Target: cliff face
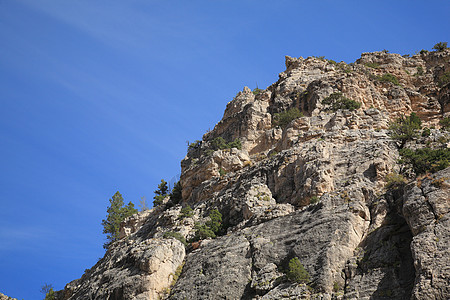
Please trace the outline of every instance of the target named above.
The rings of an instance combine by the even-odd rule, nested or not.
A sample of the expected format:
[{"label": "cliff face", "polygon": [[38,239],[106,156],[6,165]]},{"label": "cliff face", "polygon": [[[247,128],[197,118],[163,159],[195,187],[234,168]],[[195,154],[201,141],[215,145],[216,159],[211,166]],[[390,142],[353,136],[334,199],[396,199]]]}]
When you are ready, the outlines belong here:
[{"label": "cliff face", "polygon": [[[416,112],[426,126],[440,127],[439,120],[449,116],[450,85],[442,83],[442,76],[450,71],[450,50],[406,57],[382,52],[364,53],[356,63],[348,65],[319,58],[286,58],[286,70],[279,75],[279,80],[264,91],[255,94],[247,87],[228,103],[222,120],[195,145],[191,147],[181,165],[182,202],[176,204],[168,197],[161,206],[129,218],[122,226],[122,239],[112,245],[103,258],[79,279],[72,282],[57,294],[58,299],[299,299],[388,299],[450,299],[450,260],[449,203],[450,168],[389,190],[385,188],[386,175],[399,169],[397,144],[388,135],[389,122],[400,116]],[[194,237],[197,223],[204,224],[213,208],[222,214],[222,231],[217,238],[196,242],[186,248],[179,240],[166,237],[174,232],[187,239]],[[284,276],[289,260],[298,257],[312,279],[308,284],[293,283]],[[337,92],[362,104],[359,109],[330,111],[322,100]],[[275,119],[293,107],[299,109],[303,115],[282,126],[275,126]],[[431,129],[431,136],[411,142],[415,148],[422,142],[432,145],[449,134],[443,130]],[[239,139],[242,147],[217,146],[219,136],[227,143]],[[193,210],[192,216],[181,217],[181,209],[189,205]],[[398,82],[389,79],[385,74],[394,75]]]}]

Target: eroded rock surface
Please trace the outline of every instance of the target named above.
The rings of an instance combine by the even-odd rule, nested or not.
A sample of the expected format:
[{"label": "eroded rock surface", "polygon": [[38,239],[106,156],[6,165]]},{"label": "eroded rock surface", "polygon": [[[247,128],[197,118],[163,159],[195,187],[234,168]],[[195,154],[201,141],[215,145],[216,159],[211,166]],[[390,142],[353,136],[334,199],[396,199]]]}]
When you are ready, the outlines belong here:
[{"label": "eroded rock surface", "polygon": [[[168,198],[158,207],[131,217],[122,224],[120,240],[112,245],[103,258],[81,278],[68,284],[64,291],[58,292],[58,299],[363,299],[450,299],[450,276],[449,187],[450,168],[391,190],[385,190],[385,175],[398,171],[398,145],[388,134],[389,123],[400,115],[416,112],[425,126],[434,126],[429,136],[413,142],[415,147],[444,147],[449,133],[440,128],[439,120],[449,116],[449,87],[440,82],[441,76],[449,71],[450,50],[407,57],[383,52],[364,53],[356,63],[348,65],[318,58],[286,58],[286,70],[279,75],[279,81],[256,95],[247,87],[228,103],[222,120],[197,143],[191,147],[181,163],[182,202],[176,204]],[[216,239],[206,239],[191,243],[186,247],[174,237],[190,240],[194,237],[199,224],[206,224],[214,208],[222,214],[222,228]],[[335,92],[361,103],[360,109],[331,111],[322,101]],[[310,276],[310,282],[303,284],[290,282],[285,276],[289,260],[298,257]],[[274,120],[278,114],[296,108],[304,114],[284,126],[276,126]],[[381,80],[386,73],[395,76],[397,82]],[[181,215],[182,206],[192,208],[190,215]],[[217,148],[218,138],[225,142]]]}]

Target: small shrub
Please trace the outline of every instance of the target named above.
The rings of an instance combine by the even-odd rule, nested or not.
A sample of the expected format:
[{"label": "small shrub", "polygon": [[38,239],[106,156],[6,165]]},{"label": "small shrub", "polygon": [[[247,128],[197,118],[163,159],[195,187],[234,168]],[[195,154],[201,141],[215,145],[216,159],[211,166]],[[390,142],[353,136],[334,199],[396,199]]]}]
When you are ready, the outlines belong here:
[{"label": "small shrub", "polygon": [[387,73],[380,77],[378,77],[378,79],[379,81],[384,82],[389,82],[393,83],[393,84],[398,86],[400,85],[397,77],[396,76],[389,73]]},{"label": "small shrub", "polygon": [[441,124],[442,129],[447,130],[449,130],[450,128],[450,117],[446,117],[442,119],[439,122],[440,126]]},{"label": "small shrub", "polygon": [[335,293],[339,291],[342,287],[341,286],[338,282],[334,282],[333,286],[333,290]]},{"label": "small shrub", "polygon": [[422,66],[418,66],[417,69],[417,73],[414,75],[421,76],[424,74],[424,70]]},{"label": "small shrub", "polygon": [[257,95],[263,92],[264,92],[264,90],[257,88],[256,88],[251,92],[255,95]]},{"label": "small shrub", "polygon": [[407,182],[403,175],[399,174],[394,172],[395,173],[390,173],[386,175],[386,183],[385,188],[387,189],[396,188],[406,183]]},{"label": "small shrub", "polygon": [[448,48],[447,46],[447,42],[440,42],[436,44],[433,47],[433,49],[437,51],[437,52],[441,52],[447,49]]},{"label": "small shrub", "polygon": [[361,107],[361,103],[350,99],[345,97],[342,93],[338,92],[334,93],[333,93],[324,99],[323,99],[322,103],[328,106],[327,109],[334,111],[341,109],[355,110],[360,108]]},{"label": "small shrub", "polygon": [[429,53],[429,51],[424,49],[422,49],[422,51],[421,49],[419,53],[422,55],[426,55],[425,54]]},{"label": "small shrub", "polygon": [[183,207],[180,212],[180,214],[178,218],[180,219],[189,218],[187,217],[192,217],[194,214],[193,209],[188,205],[184,207]]},{"label": "small shrub", "polygon": [[226,171],[222,168],[219,169],[219,174],[221,177],[226,175]]},{"label": "small shrub", "polygon": [[366,63],[365,66],[376,69],[379,68],[380,65],[378,63],[374,62],[370,63]]},{"label": "small shrub", "polygon": [[241,150],[242,149],[242,145],[240,139],[235,139],[235,140],[227,144],[227,145],[229,149],[234,148]]},{"label": "small shrub", "polygon": [[171,232],[166,232],[163,234],[163,238],[169,239],[170,238],[174,238],[178,240],[186,246],[188,245],[185,238],[184,237],[181,233],[177,232],[169,231]]},{"label": "small shrub", "polygon": [[217,234],[221,231],[222,227],[222,214],[216,209],[215,209],[210,212],[209,217],[210,220],[208,221],[204,224],[196,224],[195,226],[196,230],[195,235],[192,241],[196,241],[208,238],[215,238]]},{"label": "small shrub", "polygon": [[215,238],[216,236],[214,232],[208,227],[204,224],[196,224],[195,228],[196,230],[195,235],[193,241],[197,241],[209,238]]},{"label": "small shrub", "polygon": [[442,75],[439,77],[438,84],[441,88],[442,87],[448,84],[449,82],[450,84],[450,71],[449,71],[447,72],[446,72]]},{"label": "small shrub", "polygon": [[53,289],[53,286],[50,284],[45,283],[41,288],[41,294],[42,292],[45,296],[44,300],[54,300],[55,298],[55,293]]},{"label": "small shrub", "polygon": [[190,151],[199,147],[200,147],[202,141],[198,140],[196,140],[196,141],[192,143],[188,143],[188,151]]},{"label": "small shrub", "polygon": [[291,108],[289,110],[275,114],[273,118],[273,122],[275,126],[280,126],[281,128],[285,128],[289,123],[295,119],[302,117],[303,115],[299,110],[298,108]]},{"label": "small shrub", "polygon": [[314,204],[318,202],[319,200],[320,199],[316,196],[312,196],[310,199],[310,204]]},{"label": "small shrub", "polygon": [[411,140],[418,137],[418,132],[421,127],[421,121],[419,117],[413,112],[408,116],[402,116],[398,118],[390,124],[389,129],[389,135],[394,139],[400,141],[401,144],[399,146],[400,149],[403,148],[407,141]]},{"label": "small shrub", "polygon": [[298,257],[295,257],[290,260],[286,274],[288,279],[292,282],[301,283],[306,283],[310,282],[310,276],[309,274],[299,260]]},{"label": "small shrub", "polygon": [[423,136],[421,137],[426,137],[430,136],[431,132],[429,128],[425,127],[427,128],[424,128],[421,135]]},{"label": "small shrub", "polygon": [[222,150],[227,149],[236,148],[240,150],[242,149],[242,145],[240,140],[237,138],[233,141],[229,143],[226,142],[224,138],[220,137],[216,137],[218,138],[213,139],[211,143],[212,149],[215,150]]},{"label": "small shrub", "polygon": [[410,164],[417,175],[424,174],[429,172],[433,173],[446,168],[450,165],[450,149],[447,148],[443,149],[437,149],[424,148],[415,150],[409,149],[401,149],[399,152],[402,158],[399,162],[405,164]]}]

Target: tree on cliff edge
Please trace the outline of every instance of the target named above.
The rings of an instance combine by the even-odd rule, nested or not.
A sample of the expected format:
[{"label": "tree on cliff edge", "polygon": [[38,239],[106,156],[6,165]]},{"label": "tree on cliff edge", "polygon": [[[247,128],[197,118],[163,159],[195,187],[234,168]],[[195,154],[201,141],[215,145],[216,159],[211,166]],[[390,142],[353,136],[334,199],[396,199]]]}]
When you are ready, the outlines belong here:
[{"label": "tree on cliff edge", "polygon": [[107,209],[107,215],[106,219],[102,220],[103,229],[103,233],[107,234],[107,242],[102,246],[106,249],[108,249],[111,243],[119,239],[120,223],[130,216],[138,212],[134,207],[133,203],[129,201],[128,205],[124,206],[124,201],[122,195],[117,191],[110,200],[110,205]]}]

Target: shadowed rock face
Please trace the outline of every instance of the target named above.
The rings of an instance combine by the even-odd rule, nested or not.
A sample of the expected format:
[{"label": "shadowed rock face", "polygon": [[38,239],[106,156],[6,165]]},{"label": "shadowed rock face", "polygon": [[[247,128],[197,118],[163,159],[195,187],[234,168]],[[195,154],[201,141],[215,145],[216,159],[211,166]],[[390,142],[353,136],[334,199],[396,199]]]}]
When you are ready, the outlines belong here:
[{"label": "shadowed rock face", "polygon": [[[450,262],[449,203],[450,167],[390,191],[384,188],[386,175],[399,170],[397,145],[387,134],[388,123],[402,114],[416,112],[427,126],[435,126],[430,135],[413,141],[410,146],[436,145],[449,133],[439,129],[438,121],[448,115],[448,85],[442,86],[438,79],[449,70],[450,50],[408,57],[381,52],[364,53],[355,64],[349,65],[316,58],[286,58],[286,71],[280,73],[279,80],[264,91],[256,95],[246,87],[227,105],[223,119],[191,149],[181,163],[182,202],[177,204],[167,197],[159,207],[132,216],[122,224],[120,240],[113,244],[102,259],[79,279],[68,284],[64,290],[57,293],[57,299],[365,299],[449,299]],[[218,209],[222,215],[222,228],[217,238],[193,243],[187,247],[167,234],[175,232],[188,240],[194,236],[196,223],[205,224],[212,209]],[[330,111],[322,101],[336,91],[362,104],[360,109]],[[312,279],[307,285],[290,282],[285,275],[290,259],[298,258]],[[303,114],[283,127],[274,126],[274,116],[292,108],[298,108]],[[242,148],[213,148],[214,140],[220,136],[227,144],[239,138]],[[385,73],[395,75],[399,84],[380,80]],[[181,209],[188,205],[193,208],[193,216],[181,217]]]}]

